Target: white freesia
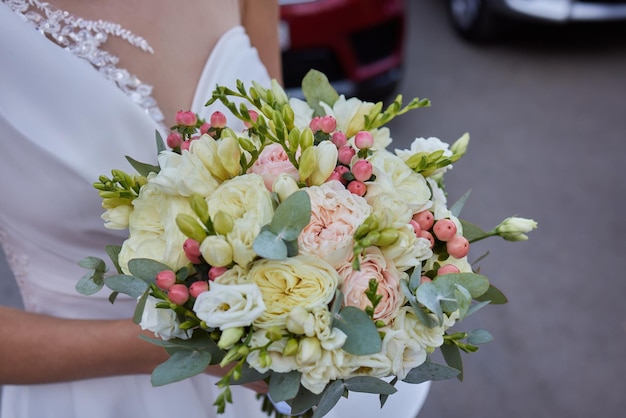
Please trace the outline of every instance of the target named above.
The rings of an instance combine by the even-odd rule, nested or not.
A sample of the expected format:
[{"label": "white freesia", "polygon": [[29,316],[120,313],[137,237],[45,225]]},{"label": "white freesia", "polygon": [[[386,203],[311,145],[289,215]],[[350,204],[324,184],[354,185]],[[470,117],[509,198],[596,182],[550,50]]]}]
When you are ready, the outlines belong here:
[{"label": "white freesia", "polygon": [[159,189],[164,193],[175,196],[184,196],[188,197],[194,194],[199,194],[203,196],[207,196],[213,192],[217,187],[219,183],[209,170],[205,166],[196,154],[186,151],[180,154],[170,151],[164,151],[160,153],[158,158],[161,169],[157,175],[149,180],[151,183],[158,185]]},{"label": "white freesia", "polygon": [[308,182],[312,185],[320,185],[326,181],[337,165],[338,149],[331,141],[323,141],[318,145],[314,147],[315,151],[317,163],[313,172],[309,177]]},{"label": "white freesia", "polygon": [[[222,155],[220,155],[220,144],[213,138],[206,134],[191,142],[189,152],[193,154],[204,166],[218,182],[222,182],[232,177],[232,173],[222,164]],[[223,156],[229,158],[229,162],[227,166],[231,167],[232,160],[226,154]],[[222,154],[224,154],[224,149],[222,149]],[[230,148],[232,152],[234,150]]]},{"label": "white freesia", "polygon": [[202,320],[210,327],[224,329],[249,325],[265,311],[265,305],[260,290],[255,284],[225,285],[213,282],[211,283],[209,291],[203,292],[196,299],[193,309],[197,316]]},{"label": "white freesia", "polygon": [[141,319],[140,326],[142,330],[148,330],[153,332],[155,336],[164,340],[168,340],[174,338],[186,339],[190,338],[186,331],[180,329],[177,315],[173,310],[157,308],[156,304],[162,300],[149,296],[147,297]]},{"label": "white freesia", "polygon": [[430,328],[424,325],[417,317],[411,307],[407,306],[402,308],[399,312],[393,325],[393,329],[402,330],[407,333],[410,339],[417,342],[425,349],[430,349],[440,347],[444,342],[444,335],[446,330],[454,325],[459,316],[459,312],[456,311],[449,315],[445,314],[443,316],[444,319],[441,325]]},{"label": "white freesia", "polygon": [[[421,152],[430,153],[438,151],[443,151],[443,157],[450,157],[454,154],[449,148],[448,144],[435,137],[430,137],[428,138],[416,138],[408,150],[395,150],[397,156],[399,156],[403,161],[407,161],[411,156]],[[447,170],[452,168],[452,164],[436,170],[430,176],[437,178],[444,174]]]},{"label": "white freesia", "polygon": [[282,173],[277,177],[272,186],[272,191],[276,193],[278,197],[281,202],[295,192],[299,190],[298,185],[296,181],[290,174]]},{"label": "white freesia", "polygon": [[350,138],[360,131],[365,129],[365,121],[364,116],[369,114],[375,104],[368,102],[364,102],[355,97],[346,99],[344,95],[340,95],[336,102],[331,107],[324,103],[319,103],[324,109],[326,114],[334,117],[337,122],[337,130],[344,132],[347,138]]},{"label": "white freesia", "polygon": [[107,209],[100,217],[105,221],[104,226],[108,229],[118,230],[122,230],[128,228],[129,224],[129,217],[133,210],[133,207],[129,205],[120,205],[115,207]]},{"label": "white freesia", "polygon": [[250,366],[261,373],[264,373],[271,369],[273,371],[279,373],[287,373],[298,368],[295,356],[285,356],[282,354],[286,344],[287,340],[286,338],[271,343],[267,336],[267,330],[263,329],[254,332],[250,342],[250,347],[254,348],[261,347],[267,347],[267,352],[271,360],[271,365],[262,365],[260,361],[260,356],[261,350],[251,350],[246,359]]},{"label": "white freesia", "polygon": [[335,380],[342,377],[348,373],[348,369],[345,367],[344,356],[347,354],[342,350],[333,350],[329,351],[323,350],[319,361],[312,365],[301,365],[298,369],[302,374],[301,383],[305,388],[315,394],[320,394],[326,386],[331,380]]},{"label": "white freesia", "polygon": [[411,225],[406,225],[398,229],[398,239],[392,244],[381,249],[385,257],[392,261],[399,271],[405,271],[412,267],[420,266],[422,261],[429,259],[434,255],[430,247],[430,241],[424,238],[417,238]]},{"label": "white freesia", "polygon": [[205,238],[202,242],[200,248],[200,252],[207,263],[212,266],[219,267],[225,267],[232,263],[233,259],[233,251],[232,247],[224,237],[219,235],[213,235]]},{"label": "white freesia", "polygon": [[495,228],[496,234],[509,241],[520,241],[527,240],[528,236],[524,234],[531,231],[537,227],[537,222],[531,219],[515,217],[509,217],[502,222]]},{"label": "white freesia", "polygon": [[425,348],[417,341],[413,339],[405,329],[400,328],[398,329],[385,329],[385,336],[382,343],[382,351],[391,362],[391,374],[397,375],[399,379],[403,379],[408,373],[412,369],[422,364],[427,359],[427,353]]}]

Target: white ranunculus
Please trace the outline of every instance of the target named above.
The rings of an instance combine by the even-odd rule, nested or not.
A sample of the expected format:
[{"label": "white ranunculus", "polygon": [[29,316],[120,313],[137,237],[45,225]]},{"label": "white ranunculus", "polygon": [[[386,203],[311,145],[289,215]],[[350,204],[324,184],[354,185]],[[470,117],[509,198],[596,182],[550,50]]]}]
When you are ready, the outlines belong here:
[{"label": "white ranunculus", "polygon": [[431,197],[431,192],[424,177],[410,169],[400,158],[385,150],[381,150],[374,153],[369,159],[372,164],[374,173],[376,177],[376,182],[367,182],[368,188],[368,192],[365,198],[369,201],[373,199],[379,194],[384,193],[395,194],[400,200],[404,201],[411,214],[421,210],[428,204]]},{"label": "white ranunculus", "polygon": [[173,270],[177,270],[190,263],[183,250],[183,244],[186,239],[176,224],[175,219],[178,214],[184,214],[195,216],[187,198],[162,193],[155,184],[149,183],[142,187],[139,197],[133,201],[134,210],[129,217],[129,237],[124,243],[118,259],[123,272],[128,273],[127,263],[134,258],[149,258],[160,262],[168,266]]},{"label": "white ranunculus", "polygon": [[142,315],[140,326],[142,330],[150,330],[158,337],[164,340],[168,340],[173,338],[188,339],[191,335],[180,329],[176,313],[169,309],[157,308],[156,303],[162,301],[150,295],[146,300],[145,306]]},{"label": "white ranunculus", "polygon": [[260,291],[256,284],[225,285],[213,282],[211,283],[209,291],[203,292],[198,296],[194,304],[193,310],[200,319],[206,322],[209,327],[224,329],[249,325],[265,311],[265,305]]}]

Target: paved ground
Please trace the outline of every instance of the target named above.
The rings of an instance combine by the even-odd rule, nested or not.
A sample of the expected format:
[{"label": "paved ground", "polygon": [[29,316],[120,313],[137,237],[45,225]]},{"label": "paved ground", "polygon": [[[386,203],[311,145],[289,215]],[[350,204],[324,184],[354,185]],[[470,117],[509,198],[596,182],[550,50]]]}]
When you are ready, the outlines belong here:
[{"label": "paved ground", "polygon": [[[407,74],[400,90],[407,97],[429,97],[434,106],[402,118],[391,126],[399,148],[416,136],[436,136],[451,142],[467,130],[473,136],[469,152],[448,176],[448,190],[452,201],[471,188],[473,193],[463,215],[486,229],[511,214],[535,218],[541,226],[526,243],[508,243],[492,239],[473,251],[476,257],[488,248],[491,254],[480,263],[484,273],[511,298],[509,305],[483,310],[467,328],[478,325],[488,328],[497,339],[466,359],[466,381],[435,382],[420,418],[464,418],[622,417],[626,408],[626,357],[626,279],[622,265],[626,248],[626,223],[622,217],[626,197],[626,181],[619,170],[626,155],[626,29],[533,30],[508,37],[490,47],[475,47],[462,42],[450,32],[440,0],[411,1]],[[19,304],[13,283],[6,280],[6,267],[0,264],[0,304]]]}]

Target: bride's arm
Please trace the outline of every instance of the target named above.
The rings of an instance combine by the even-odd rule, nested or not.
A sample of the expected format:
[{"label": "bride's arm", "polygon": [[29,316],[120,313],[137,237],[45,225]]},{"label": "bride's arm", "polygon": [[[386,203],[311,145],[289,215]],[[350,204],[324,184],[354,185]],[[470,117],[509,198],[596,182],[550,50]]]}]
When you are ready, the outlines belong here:
[{"label": "bride's arm", "polygon": [[242,21],[245,28],[251,39],[252,44],[259,52],[259,54],[271,77],[282,83],[282,73],[281,52],[279,43],[278,28],[280,13],[280,9],[277,0],[243,0],[242,15]]},{"label": "bride's arm", "polygon": [[[17,309],[0,306],[0,384],[36,384],[69,381],[91,378],[131,374],[149,374],[156,366],[169,358],[163,348],[146,342],[137,337],[141,333],[154,338],[151,332],[143,331],[130,320],[87,320],[65,319],[27,312]],[[262,393],[267,391],[267,385],[263,382],[253,382],[244,386],[257,392]],[[224,375],[226,370],[217,365],[207,368],[206,373],[216,376]]]}]

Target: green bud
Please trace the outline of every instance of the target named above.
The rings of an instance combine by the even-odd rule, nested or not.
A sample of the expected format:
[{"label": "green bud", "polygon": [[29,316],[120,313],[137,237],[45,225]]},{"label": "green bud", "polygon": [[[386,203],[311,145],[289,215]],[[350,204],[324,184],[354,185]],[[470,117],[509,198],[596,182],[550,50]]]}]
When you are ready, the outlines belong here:
[{"label": "green bud", "polygon": [[355,240],[359,240],[367,235],[370,231],[370,226],[367,221],[369,221],[366,219],[356,230],[354,234],[354,238]]},{"label": "green bud", "polygon": [[203,223],[206,223],[209,218],[208,210],[208,206],[205,198],[198,194],[193,194],[190,198],[190,205],[195,214],[198,216]]},{"label": "green bud", "polygon": [[[222,334],[218,342],[218,347],[222,349],[226,349],[230,347],[239,342],[244,333],[244,327],[231,327],[233,328],[228,328],[222,331]],[[238,347],[236,351],[238,355]]]},{"label": "green bud", "polygon": [[233,230],[234,222],[231,216],[225,212],[221,210],[219,210],[212,219],[213,225],[215,232],[221,235],[226,235]]},{"label": "green bud", "polygon": [[239,358],[238,349],[237,347],[234,347],[229,350],[221,361],[220,364],[221,367],[224,367],[231,363]]},{"label": "green bud", "polygon": [[266,350],[261,351],[261,352],[259,356],[259,363],[262,368],[266,368],[270,367],[272,362],[271,358]]},{"label": "green bud", "polygon": [[467,150],[469,142],[470,137],[468,133],[466,133],[463,135],[456,141],[451,145],[450,149],[454,155],[458,155],[459,157],[465,154]]},{"label": "green bud", "polygon": [[239,355],[243,357],[247,356],[249,354],[250,350],[250,348],[249,347],[245,345],[241,345],[238,350]]},{"label": "green bud", "polygon": [[376,327],[381,328],[385,326],[386,326],[385,322],[381,320],[376,320],[375,323]]},{"label": "green bud", "polygon": [[295,127],[289,132],[288,139],[288,143],[289,149],[290,151],[295,153],[297,150],[300,144],[300,137],[301,133],[299,129]]},{"label": "green bud", "polygon": [[299,348],[299,344],[298,340],[294,338],[290,338],[285,345],[283,349],[282,354],[285,356],[292,356],[297,354]]},{"label": "green bud", "polygon": [[314,135],[311,129],[307,127],[302,132],[300,136],[300,141],[299,141],[301,150],[304,150],[310,147],[314,144]]},{"label": "green bud", "polygon": [[273,326],[268,329],[266,333],[266,337],[270,340],[273,341],[277,341],[281,340],[283,336],[280,328],[276,326]]},{"label": "green bud", "polygon": [[240,137],[239,139],[238,137],[239,143],[239,145],[246,151],[250,153],[254,152],[256,149],[255,144],[254,146],[253,142],[246,138],[242,137]]},{"label": "green bud", "polygon": [[99,191],[98,193],[100,197],[104,199],[119,198],[120,195],[119,192],[113,191]]},{"label": "green bud", "polygon": [[304,149],[301,155],[299,162],[299,166],[298,170],[300,177],[300,181],[306,181],[311,175],[315,171],[317,163],[317,156],[314,147],[309,147]]},{"label": "green bud", "polygon": [[179,327],[182,330],[188,330],[195,327],[197,324],[197,322],[195,321],[189,320],[180,324]]},{"label": "green bud", "polygon": [[364,238],[360,240],[361,246],[366,247],[377,244],[380,237],[380,232],[376,231],[370,231]]},{"label": "green bud", "polygon": [[380,236],[378,240],[377,245],[381,247],[391,245],[397,241],[399,234],[397,230],[392,228],[387,228],[379,232]]},{"label": "green bud", "polygon": [[284,106],[282,110],[282,117],[286,125],[289,127],[293,126],[295,118],[295,115],[293,109],[289,106]]},{"label": "green bud", "polygon": [[207,233],[196,219],[196,218],[186,214],[179,214],[176,218],[176,223],[182,233],[189,238],[193,239],[201,243],[206,237]]}]

